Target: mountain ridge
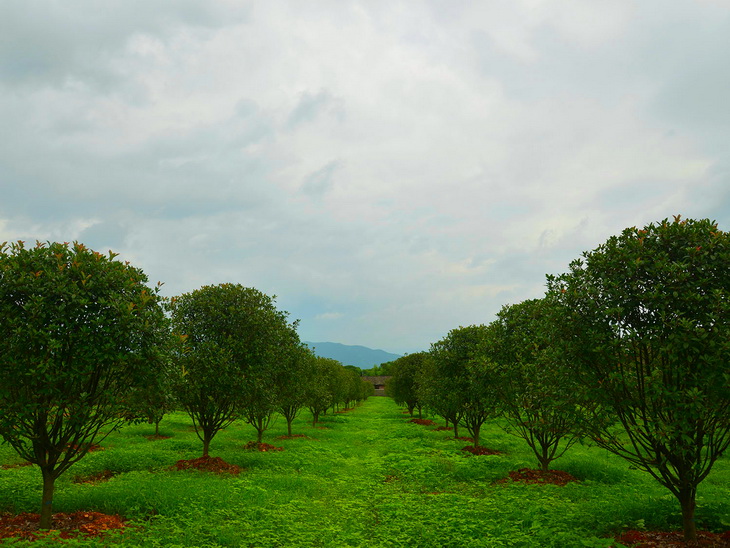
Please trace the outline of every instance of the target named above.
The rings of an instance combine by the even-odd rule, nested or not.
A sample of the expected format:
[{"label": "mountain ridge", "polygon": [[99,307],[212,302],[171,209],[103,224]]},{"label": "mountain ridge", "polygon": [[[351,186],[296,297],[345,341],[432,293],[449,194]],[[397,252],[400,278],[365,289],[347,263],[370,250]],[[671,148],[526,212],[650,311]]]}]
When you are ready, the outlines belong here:
[{"label": "mountain ridge", "polygon": [[339,343],[327,342],[317,342],[303,341],[308,347],[313,348],[315,355],[333,359],[340,361],[344,365],[352,365],[364,369],[368,369],[386,362],[392,361],[402,356],[379,349],[374,349],[359,345],[347,345]]}]

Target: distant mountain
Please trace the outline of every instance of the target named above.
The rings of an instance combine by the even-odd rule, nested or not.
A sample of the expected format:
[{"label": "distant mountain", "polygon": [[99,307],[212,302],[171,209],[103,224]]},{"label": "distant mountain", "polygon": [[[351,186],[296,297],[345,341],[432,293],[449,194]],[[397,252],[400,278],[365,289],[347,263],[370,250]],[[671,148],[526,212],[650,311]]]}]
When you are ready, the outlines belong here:
[{"label": "distant mountain", "polygon": [[344,365],[353,365],[363,369],[367,369],[397,359],[400,355],[391,353],[381,350],[355,345],[346,345],[338,343],[326,342],[312,342],[304,341],[305,344],[314,349],[316,355],[333,359],[340,361]]}]

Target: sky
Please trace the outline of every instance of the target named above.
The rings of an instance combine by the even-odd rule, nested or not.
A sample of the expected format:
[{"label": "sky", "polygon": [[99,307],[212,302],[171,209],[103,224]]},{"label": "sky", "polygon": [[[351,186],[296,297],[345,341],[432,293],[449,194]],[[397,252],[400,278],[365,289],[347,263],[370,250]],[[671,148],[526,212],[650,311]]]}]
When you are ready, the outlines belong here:
[{"label": "sky", "polygon": [[239,283],[276,296],[277,307],[298,320],[301,339],[363,345],[401,354],[425,350],[455,327],[491,322],[501,306],[544,295],[545,275],[567,272],[569,262],[631,226],[641,226],[680,214],[686,218],[711,218],[730,231],[730,0],[480,0],[314,0],[175,0],[4,0],[0,6],[0,241],[79,241],[98,251],[112,250],[139,268],[169,297],[222,282]]}]

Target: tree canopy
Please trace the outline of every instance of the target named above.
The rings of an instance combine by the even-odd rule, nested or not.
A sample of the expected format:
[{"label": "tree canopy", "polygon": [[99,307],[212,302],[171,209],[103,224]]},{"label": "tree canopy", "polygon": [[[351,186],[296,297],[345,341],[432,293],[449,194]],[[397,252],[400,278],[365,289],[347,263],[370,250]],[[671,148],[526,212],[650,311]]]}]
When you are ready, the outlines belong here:
[{"label": "tree canopy", "polygon": [[39,466],[44,482],[41,512],[41,528],[50,528],[55,480],[88,452],[89,448],[123,423],[126,399],[132,390],[147,383],[163,359],[161,353],[168,336],[167,324],[157,291],[146,286],[147,278],[141,270],[118,260],[113,252],[106,255],[91,250],[79,243],[38,243],[34,248],[19,243],[0,245],[0,435],[25,459]]},{"label": "tree canopy", "polygon": [[287,322],[287,314],[276,309],[274,299],[253,288],[228,283],[212,286],[207,286],[173,299],[171,305],[173,330],[185,339],[184,351],[179,354],[180,374],[177,390],[179,400],[191,416],[203,446],[203,454],[207,457],[210,442],[218,431],[242,416],[257,429],[259,441],[269,417],[279,404],[275,378],[281,368],[289,365],[286,359],[298,341],[294,325]]},{"label": "tree canopy", "polygon": [[591,406],[581,386],[570,372],[566,351],[560,337],[559,323],[563,316],[562,309],[553,302],[546,299],[531,299],[515,305],[504,306],[493,323],[494,333],[492,355],[495,375],[499,377],[497,394],[508,426],[507,430],[524,439],[533,451],[542,470],[547,471],[552,461],[560,456],[579,439],[586,417],[586,410]]},{"label": "tree canopy", "polygon": [[730,236],[710,220],[683,220],[678,217],[641,228],[629,228],[571,264],[569,273],[549,279],[549,293],[569,311],[564,319],[565,337],[571,342],[573,372],[590,391],[591,397],[613,413],[617,424],[600,420],[592,421],[593,436],[597,443],[652,475],[672,492],[681,505],[686,540],[696,538],[694,517],[696,490],[730,442]]}]

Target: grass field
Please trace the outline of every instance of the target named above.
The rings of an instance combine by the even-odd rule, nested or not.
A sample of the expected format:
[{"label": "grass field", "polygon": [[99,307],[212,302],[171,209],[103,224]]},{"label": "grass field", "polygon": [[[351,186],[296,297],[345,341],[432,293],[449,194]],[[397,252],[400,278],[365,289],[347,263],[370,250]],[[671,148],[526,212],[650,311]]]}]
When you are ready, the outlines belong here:
[{"label": "grass field", "polygon": [[[612,544],[606,537],[627,528],[680,529],[679,508],[673,497],[645,473],[629,469],[627,463],[597,448],[578,445],[554,465],[582,480],[563,487],[500,482],[511,470],[536,466],[525,444],[493,425],[484,430],[482,444],[505,454],[473,457],[459,450],[467,443],[449,438],[449,433],[414,424],[390,398],[372,398],[353,411],[323,417],[320,429],[310,427],[308,412],[295,422],[294,432],[307,438],[276,439],[286,433],[286,422],[280,418],[263,440],[286,449],[280,452],[243,451],[245,443],[256,438],[253,428],[239,422],[219,434],[211,443],[211,454],[245,469],[237,476],[168,469],[179,459],[198,458],[203,450],[187,416],[179,412],[164,418],[160,433],[171,438],[148,441],[152,426],[130,426],[104,440],[104,451],[92,452],[58,480],[53,511],[89,510],[120,514],[140,525],[100,540],[76,540],[69,545],[177,546],[334,547],[360,546],[407,547],[598,547]],[[730,459],[725,456],[699,488],[698,527],[715,531],[730,530]],[[0,469],[0,511],[38,512],[42,482],[37,467]],[[106,470],[115,474],[108,482],[74,483],[74,478]],[[0,465],[19,462],[11,448],[0,445]]]}]

